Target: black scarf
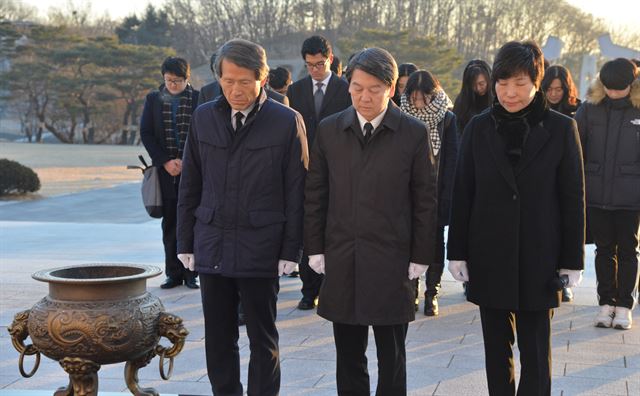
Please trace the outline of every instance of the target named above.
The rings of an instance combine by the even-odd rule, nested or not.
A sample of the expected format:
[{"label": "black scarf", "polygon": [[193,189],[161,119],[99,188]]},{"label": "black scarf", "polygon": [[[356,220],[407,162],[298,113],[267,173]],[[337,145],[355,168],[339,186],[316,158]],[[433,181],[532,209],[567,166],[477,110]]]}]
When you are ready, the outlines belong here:
[{"label": "black scarf", "polygon": [[171,95],[164,86],[161,90],[161,96],[163,100],[163,109],[162,114],[165,133],[165,142],[169,157],[173,159],[178,158],[182,158],[182,154],[188,133],[189,129],[192,112],[192,88],[189,83],[180,95],[179,104],[176,115],[176,124],[178,140],[177,142],[173,129],[172,122]]},{"label": "black scarf", "polygon": [[538,91],[529,105],[520,111],[513,113],[508,112],[499,102],[496,96],[491,111],[497,127],[497,132],[502,138],[505,144],[505,151],[512,166],[515,167],[522,156],[527,137],[532,126],[540,123],[548,110],[548,105],[544,94],[540,91]]}]

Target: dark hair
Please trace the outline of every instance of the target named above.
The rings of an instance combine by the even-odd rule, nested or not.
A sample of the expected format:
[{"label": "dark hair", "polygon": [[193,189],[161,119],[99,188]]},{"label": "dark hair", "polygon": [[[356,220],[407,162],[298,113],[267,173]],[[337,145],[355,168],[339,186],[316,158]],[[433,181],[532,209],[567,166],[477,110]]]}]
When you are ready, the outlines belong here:
[{"label": "dark hair", "polygon": [[265,50],[259,45],[250,41],[242,39],[231,39],[221,46],[217,52],[216,63],[216,72],[219,78],[223,76],[222,63],[225,59],[229,62],[233,63],[238,66],[244,68],[254,71],[256,80],[261,81],[267,77],[269,70]]},{"label": "dark hair", "polygon": [[[486,61],[479,59],[475,59],[468,62],[463,72],[461,89],[455,100],[453,111],[457,115],[457,119],[460,133],[473,116],[478,114],[491,105],[493,101],[493,96],[491,76],[492,72],[491,68]],[[477,79],[480,75],[484,76],[487,82],[487,89],[486,94],[481,96],[476,93],[474,88]]]},{"label": "dark hair", "polygon": [[495,94],[495,83],[499,80],[511,78],[521,73],[528,75],[536,88],[540,88],[540,83],[544,75],[544,57],[541,48],[533,41],[525,41],[523,42],[511,41],[502,46],[499,50],[494,60],[492,77],[494,94]]},{"label": "dark hair", "polygon": [[269,71],[269,86],[274,89],[277,90],[281,89],[285,87],[291,83],[291,75],[290,71],[283,67],[278,67]]},{"label": "dark hair", "polygon": [[559,65],[552,65],[545,71],[545,75],[541,83],[541,89],[545,94],[554,80],[557,79],[560,81],[564,94],[560,104],[565,106],[569,105],[573,107],[576,106],[577,102],[578,93],[569,70],[563,66]]},{"label": "dark hair", "polygon": [[163,76],[167,73],[171,73],[179,77],[186,79],[190,78],[190,74],[191,72],[189,63],[185,59],[178,57],[167,57],[163,62],[161,68],[161,73]]},{"label": "dark hair", "polygon": [[631,60],[639,69],[640,67],[640,59],[632,58]]},{"label": "dark hair", "polygon": [[[403,77],[408,77],[414,72],[418,70],[417,66],[412,63],[403,63],[398,66],[398,78]],[[396,86],[394,95],[392,99],[397,105],[400,105],[400,98],[401,94],[399,90],[398,84]]]},{"label": "dark hair", "polygon": [[306,39],[303,43],[301,51],[302,58],[304,59],[306,55],[315,55],[319,53],[328,58],[332,53],[332,47],[328,40],[325,37],[318,35],[312,36]]},{"label": "dark hair", "polygon": [[602,67],[599,74],[599,78],[602,83],[607,89],[618,90],[624,90],[630,85],[631,85],[638,75],[637,66],[631,60],[624,58],[616,58],[616,59],[606,62]]},{"label": "dark hair", "polygon": [[342,63],[339,57],[335,55],[334,54],[333,59],[333,60],[330,66],[331,71],[332,71],[339,76],[343,75],[342,74]]},{"label": "dark hair", "polygon": [[349,63],[346,75],[348,81],[351,81],[351,77],[354,71],[359,69],[375,77],[384,82],[387,86],[391,86],[397,81],[398,75],[398,67],[392,55],[387,51],[381,48],[374,47],[365,49],[356,54]]},{"label": "dark hair", "polygon": [[441,89],[441,86],[439,82],[436,77],[432,75],[429,71],[423,70],[419,70],[412,73],[409,77],[404,93],[407,99],[410,99],[411,95],[415,92],[420,92],[426,95],[431,95],[436,91]]}]

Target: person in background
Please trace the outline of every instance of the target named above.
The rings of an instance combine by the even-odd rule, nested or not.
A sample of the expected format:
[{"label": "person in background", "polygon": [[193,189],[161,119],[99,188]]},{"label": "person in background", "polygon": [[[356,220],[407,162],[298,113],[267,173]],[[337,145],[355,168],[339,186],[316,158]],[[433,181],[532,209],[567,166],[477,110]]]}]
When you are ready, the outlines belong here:
[{"label": "person in background", "polygon": [[[312,148],[315,140],[315,130],[322,119],[347,108],[351,105],[351,100],[348,83],[330,70],[330,66],[334,58],[332,47],[330,43],[324,36],[311,36],[302,43],[301,54],[309,75],[290,85],[287,94],[292,108],[300,113],[303,117],[306,129],[309,147]],[[302,281],[302,297],[297,306],[299,310],[311,310],[317,306],[317,299],[322,281],[322,275],[318,274],[309,267],[307,255],[303,255],[299,267],[300,277]]]},{"label": "person in background", "polygon": [[289,70],[283,67],[278,67],[274,69],[270,69],[269,74],[269,81],[268,79],[269,88],[274,91],[286,97],[287,90],[289,86],[292,82],[291,78],[291,74]]},{"label": "person in background", "polygon": [[152,161],[152,165],[158,168],[163,201],[162,234],[165,256],[165,281],[161,284],[161,288],[168,289],[184,284],[191,289],[199,288],[196,278],[197,274],[184,268],[178,260],[176,230],[178,189],[182,168],[182,159],[184,147],[191,121],[191,116],[197,104],[199,91],[193,89],[189,82],[190,74],[190,65],[185,59],[177,57],[167,57],[162,64],[161,71],[164,81],[157,91],[150,92],[146,97],[140,123],[140,134],[142,142]]},{"label": "person in background", "polygon": [[334,55],[333,60],[330,67],[331,71],[339,77],[342,77],[343,73],[343,69],[341,60],[338,56]]},{"label": "person in background", "polygon": [[471,118],[489,108],[493,102],[493,96],[491,78],[491,68],[488,63],[482,60],[477,59],[471,61],[467,64],[463,73],[461,90],[455,100],[453,110],[457,117],[457,121],[458,133],[461,135]]},{"label": "person in background", "polygon": [[575,117],[577,121],[584,152],[588,215],[591,233],[596,246],[595,266],[600,310],[594,321],[595,326],[627,330],[632,328],[632,310],[637,302],[638,284],[640,210],[640,82],[636,65],[627,59],[618,58],[604,64],[588,92],[586,100],[578,110]]},{"label": "person in background", "polygon": [[412,63],[403,63],[398,66],[398,71],[399,75],[395,90],[394,95],[392,99],[397,106],[400,106],[400,97],[404,92],[409,76],[414,72],[418,70],[417,66]]},{"label": "person in background", "polygon": [[521,368],[517,395],[551,395],[552,374],[551,343],[551,320],[554,308],[559,306],[563,278],[571,288],[580,282],[584,265],[584,236],[585,232],[583,163],[579,137],[575,121],[548,108],[545,96],[539,87],[544,74],[542,50],[535,42],[513,42],[505,43],[499,50],[493,66],[492,79],[496,99],[490,109],[473,118],[465,128],[459,153],[455,176],[447,251],[451,275],[458,281],[468,281],[467,299],[479,306],[484,345],[486,374],[490,395],[516,396],[516,387],[512,346],[517,338]]},{"label": "person in background", "polygon": [[[438,298],[441,279],[444,269],[445,250],[444,233],[444,227],[449,224],[451,197],[455,167],[458,149],[456,117],[454,113],[448,110],[451,102],[438,81],[429,71],[419,70],[412,73],[407,82],[405,90],[401,97],[401,110],[417,118],[426,124],[431,144],[431,148],[436,162],[438,175],[438,216],[435,247],[435,256],[426,273],[426,283],[424,312],[425,316],[435,316],[439,315]],[[419,280],[416,281],[416,309],[418,308]]]},{"label": "person in background", "polygon": [[546,94],[546,98],[551,109],[573,118],[581,102],[577,97],[578,93],[569,70],[563,66],[559,65],[552,65],[545,70],[545,75],[541,83],[542,91]]},{"label": "person in background", "polygon": [[241,381],[237,306],[239,301],[244,308],[250,352],[247,395],[275,396],[279,394],[280,384],[279,335],[275,324],[277,311],[276,302],[279,289],[279,276],[291,272],[297,264],[302,244],[303,200],[305,169],[309,161],[303,122],[299,114],[267,97],[264,88],[268,74],[266,54],[261,46],[247,40],[235,39],[227,42],[219,49],[215,68],[224,94],[202,105],[194,112],[192,125],[185,149],[183,176],[180,185],[178,211],[178,255],[185,267],[198,270],[201,281],[207,371],[214,395],[244,395]]},{"label": "person in background", "polygon": [[341,396],[371,395],[366,353],[370,325],[375,339],[378,366],[376,396],[403,396],[407,394],[406,355],[405,341],[409,323],[415,319],[413,284],[433,261],[436,221],[436,172],[425,124],[402,112],[391,100],[398,74],[395,60],[387,51],[379,48],[368,48],[355,55],[349,65],[347,74],[353,106],[324,119],[318,127],[316,141],[313,147],[305,187],[304,245],[312,270],[325,274],[319,297],[318,315],[332,322],[336,353],[337,394]]}]

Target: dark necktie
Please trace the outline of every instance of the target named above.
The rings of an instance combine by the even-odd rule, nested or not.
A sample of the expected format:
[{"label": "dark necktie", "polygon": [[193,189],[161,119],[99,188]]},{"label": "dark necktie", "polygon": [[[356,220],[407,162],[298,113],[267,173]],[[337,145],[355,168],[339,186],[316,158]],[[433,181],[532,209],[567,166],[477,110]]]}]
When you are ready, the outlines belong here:
[{"label": "dark necktie", "polygon": [[238,112],[235,114],[236,124],[235,133],[237,133],[239,131],[243,124],[242,119],[243,121],[244,115],[242,112]]},{"label": "dark necktie", "polygon": [[317,89],[314,95],[314,101],[316,117],[317,118],[319,119],[321,109],[324,95],[322,88],[324,84],[322,82],[318,82],[317,84],[316,82]]},{"label": "dark necktie", "polygon": [[365,130],[364,139],[366,145],[372,136],[373,126],[371,123],[367,122],[364,126],[364,132]]}]

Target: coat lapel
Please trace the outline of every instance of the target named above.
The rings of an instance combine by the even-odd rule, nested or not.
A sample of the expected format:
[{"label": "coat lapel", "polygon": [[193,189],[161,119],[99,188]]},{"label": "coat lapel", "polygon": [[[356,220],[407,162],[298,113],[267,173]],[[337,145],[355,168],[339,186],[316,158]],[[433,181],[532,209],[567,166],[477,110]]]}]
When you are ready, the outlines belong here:
[{"label": "coat lapel", "polygon": [[501,174],[514,191],[517,191],[517,187],[514,172],[509,162],[505,152],[505,146],[503,141],[498,134],[495,128],[485,128],[483,131],[488,142],[491,154]]},{"label": "coat lapel", "polygon": [[540,151],[546,143],[550,137],[549,131],[544,127],[542,121],[538,124],[531,128],[525,144],[523,155],[515,170],[515,175],[518,176],[530,163]]},{"label": "coat lapel", "polygon": [[327,107],[336,93],[338,85],[337,85],[336,81],[338,78],[332,71],[332,74],[325,91],[320,112],[321,117],[322,116]]},{"label": "coat lapel", "polygon": [[309,114],[313,114],[315,119],[315,108],[313,92],[313,81],[310,76],[307,76],[304,83],[301,88],[302,88],[302,96],[306,106],[309,112]]}]

